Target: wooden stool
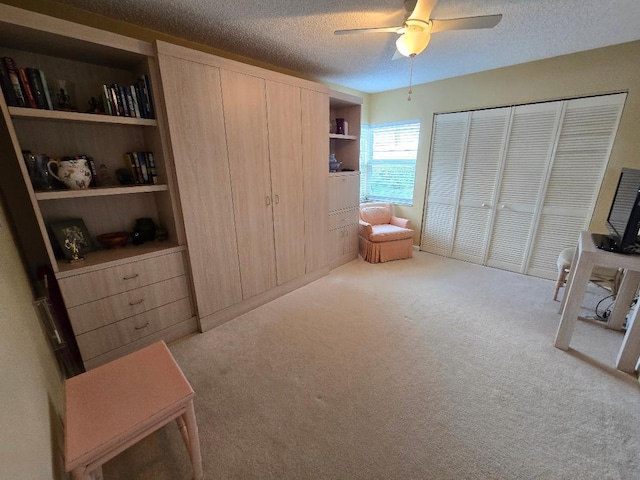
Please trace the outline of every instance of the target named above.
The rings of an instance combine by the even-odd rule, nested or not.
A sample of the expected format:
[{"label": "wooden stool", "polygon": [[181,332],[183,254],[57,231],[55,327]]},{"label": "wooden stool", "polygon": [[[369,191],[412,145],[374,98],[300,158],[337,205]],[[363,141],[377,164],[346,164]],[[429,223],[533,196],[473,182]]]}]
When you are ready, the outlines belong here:
[{"label": "wooden stool", "polygon": [[194,392],[164,342],[159,342],[65,381],[66,405],[65,454],[66,470],[72,473],[73,480],[102,479],[102,465],[126,449],[173,420],[176,420],[189,454],[195,479],[200,480],[203,474],[198,432],[193,405]]}]

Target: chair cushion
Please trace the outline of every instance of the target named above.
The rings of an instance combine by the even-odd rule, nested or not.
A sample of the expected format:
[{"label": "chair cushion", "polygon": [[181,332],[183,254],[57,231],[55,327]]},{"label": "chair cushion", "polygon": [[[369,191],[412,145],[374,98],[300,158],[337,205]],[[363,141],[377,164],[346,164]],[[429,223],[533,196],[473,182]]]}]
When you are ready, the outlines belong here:
[{"label": "chair cushion", "polygon": [[369,206],[367,207],[362,207],[360,210],[360,216],[362,220],[372,225],[389,224],[391,219],[391,212],[388,208],[381,206]]},{"label": "chair cushion", "polygon": [[385,242],[413,238],[413,230],[395,226],[388,224],[384,224],[382,225],[372,225],[372,232],[369,236],[369,240],[372,242]]}]

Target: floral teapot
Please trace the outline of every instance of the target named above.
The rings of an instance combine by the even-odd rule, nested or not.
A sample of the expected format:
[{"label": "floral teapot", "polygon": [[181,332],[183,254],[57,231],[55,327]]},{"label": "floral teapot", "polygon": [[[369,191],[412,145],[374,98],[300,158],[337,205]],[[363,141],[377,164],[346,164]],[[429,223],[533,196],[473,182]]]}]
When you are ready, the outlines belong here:
[{"label": "floral teapot", "polygon": [[52,176],[62,182],[69,188],[75,190],[84,189],[88,188],[92,177],[90,168],[86,159],[78,159],[58,160],[52,159],[47,163],[47,167]]}]

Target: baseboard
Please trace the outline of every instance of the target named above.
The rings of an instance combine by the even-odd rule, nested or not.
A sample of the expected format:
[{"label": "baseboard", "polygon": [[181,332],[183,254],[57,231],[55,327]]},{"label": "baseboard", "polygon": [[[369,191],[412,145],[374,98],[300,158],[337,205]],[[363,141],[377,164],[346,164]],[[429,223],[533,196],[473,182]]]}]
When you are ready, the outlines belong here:
[{"label": "baseboard", "polygon": [[262,305],[312,282],[328,274],[329,268],[325,267],[314,272],[310,273],[250,298],[240,303],[200,319],[200,331],[204,332],[227,322]]},{"label": "baseboard", "polygon": [[331,261],[330,264],[329,268],[334,269],[344,264],[352,261],[358,258],[359,255],[357,251],[356,251],[343,256],[338,258]]}]

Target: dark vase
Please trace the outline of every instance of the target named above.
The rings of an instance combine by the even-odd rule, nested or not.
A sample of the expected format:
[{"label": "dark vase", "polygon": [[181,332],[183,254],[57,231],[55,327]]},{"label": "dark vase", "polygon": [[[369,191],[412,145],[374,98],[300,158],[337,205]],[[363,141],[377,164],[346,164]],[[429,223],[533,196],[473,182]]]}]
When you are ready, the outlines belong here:
[{"label": "dark vase", "polygon": [[151,218],[140,218],[136,220],[134,228],[134,232],[138,233],[142,241],[153,241],[155,238],[156,230],[156,226]]}]

